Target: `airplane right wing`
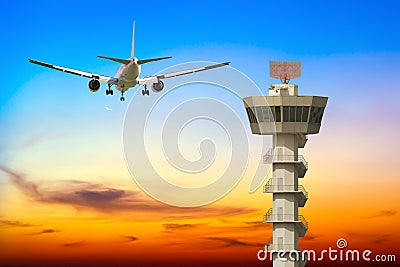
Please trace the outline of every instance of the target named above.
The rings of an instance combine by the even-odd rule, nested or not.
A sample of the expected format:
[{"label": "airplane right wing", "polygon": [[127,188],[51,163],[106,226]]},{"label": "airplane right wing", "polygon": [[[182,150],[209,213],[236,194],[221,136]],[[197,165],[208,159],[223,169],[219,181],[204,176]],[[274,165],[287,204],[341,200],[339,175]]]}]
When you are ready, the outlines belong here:
[{"label": "airplane right wing", "polygon": [[138,84],[141,85],[147,84],[158,83],[160,79],[163,79],[175,77],[179,76],[193,73],[207,70],[225,66],[229,65],[232,62],[223,62],[225,63],[221,63],[207,66],[198,68],[180,71],[169,73],[156,75],[138,79]]},{"label": "airplane right wing", "polygon": [[111,84],[117,84],[117,79],[112,77],[86,72],[72,69],[59,66],[43,62],[30,59],[28,59],[29,62],[35,64],[53,69],[64,72],[80,76],[99,80],[101,82]]}]

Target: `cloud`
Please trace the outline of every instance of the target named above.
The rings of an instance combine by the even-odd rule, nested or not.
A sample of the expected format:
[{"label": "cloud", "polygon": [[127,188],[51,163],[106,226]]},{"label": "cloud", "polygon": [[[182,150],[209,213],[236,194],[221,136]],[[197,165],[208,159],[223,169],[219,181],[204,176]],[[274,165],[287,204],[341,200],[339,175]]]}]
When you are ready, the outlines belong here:
[{"label": "cloud", "polygon": [[369,216],[363,217],[361,218],[366,219],[379,218],[384,217],[388,217],[395,216],[397,213],[397,211],[393,210],[380,210],[380,211],[376,213]]},{"label": "cloud", "polygon": [[59,230],[49,229],[43,229],[42,231],[34,233],[28,234],[26,235],[36,235],[47,234],[60,232]]},{"label": "cloud", "polygon": [[19,221],[4,220],[0,220],[0,225],[2,225],[12,227],[26,227],[39,226],[41,225],[32,224]]},{"label": "cloud", "polygon": [[363,240],[363,241],[367,240],[371,240],[372,243],[376,244],[380,244],[385,242],[388,241],[393,234],[387,234],[375,235],[368,233],[349,232],[345,233],[345,234],[353,238],[358,238]]},{"label": "cloud", "polygon": [[320,235],[316,235],[308,234],[301,239],[304,241],[314,241],[316,239],[320,237]]},{"label": "cloud", "polygon": [[263,247],[264,245],[265,244],[258,243],[254,243],[241,241],[237,239],[228,237],[209,237],[205,238],[205,239],[213,241],[213,243],[217,242],[217,245],[218,243],[220,247],[230,247],[237,246],[256,247]]},{"label": "cloud", "polygon": [[[272,226],[263,224],[262,222],[242,222],[228,221],[223,218],[224,224],[213,224],[212,222],[200,223],[166,223],[162,224],[164,229],[163,233],[182,235],[182,232],[190,232],[191,237],[202,238],[205,236],[214,236],[225,235],[229,234],[235,236],[239,233],[249,233],[244,236],[246,239],[250,236],[255,237],[260,235],[260,234],[264,235],[265,231],[268,231]],[[217,219],[218,222],[222,220]]]},{"label": "cloud", "polygon": [[21,145],[26,148],[34,146],[48,140],[49,139],[48,130],[48,129],[45,131],[39,132],[31,136],[23,141]]},{"label": "cloud", "polygon": [[133,242],[138,240],[138,238],[134,236],[123,236],[123,237],[126,241],[127,242]]},{"label": "cloud", "polygon": [[223,207],[219,206],[220,207],[206,206],[208,207],[185,208],[173,208],[181,214],[185,215],[170,215],[162,217],[162,219],[167,220],[180,220],[189,219],[204,218],[205,216],[210,217],[230,217],[235,215],[255,213],[260,213],[259,209],[250,208],[246,207],[231,207],[227,206]]},{"label": "cloud", "polygon": [[356,236],[360,234],[356,232],[355,232],[346,232],[345,234],[349,236]]},{"label": "cloud", "polygon": [[392,234],[384,234],[379,236],[378,236],[372,240],[373,243],[378,244],[388,241],[390,236],[392,236]]},{"label": "cloud", "polygon": [[170,233],[177,230],[193,230],[195,229],[203,226],[207,224],[203,223],[195,224],[186,224],[188,223],[183,224],[171,223],[167,223],[162,225],[164,227],[165,231]]},{"label": "cloud", "polygon": [[5,166],[0,164],[0,170],[8,174],[13,185],[17,187],[21,192],[32,198],[36,199],[40,199],[41,195],[39,194],[38,189],[36,184],[32,182],[26,181],[24,175],[17,173]]},{"label": "cloud", "polygon": [[124,210],[162,210],[166,208],[155,201],[151,202],[139,195],[140,192],[128,191],[106,187],[100,184],[74,180],[68,180],[44,183],[46,187],[39,187],[39,185],[26,179],[25,175],[16,172],[3,165],[0,164],[0,170],[8,174],[13,185],[19,189],[23,194],[32,199],[39,202],[70,205],[79,208],[85,207],[105,212],[119,211]]},{"label": "cloud", "polygon": [[43,182],[40,185],[28,180],[25,175],[12,170],[6,166],[0,164],[0,170],[7,173],[13,185],[19,189],[25,196],[35,201],[48,204],[60,204],[72,206],[78,209],[84,208],[96,210],[104,213],[123,212],[156,212],[161,215],[157,218],[153,216],[154,220],[163,219],[204,218],[205,214],[211,217],[223,217],[258,212],[258,210],[245,207],[215,207],[210,206],[186,209],[182,208],[174,207],[161,203],[150,198],[139,191],[125,190],[107,187],[101,184],[84,181],[74,180],[59,180]]},{"label": "cloud", "polygon": [[70,247],[70,248],[83,246],[87,244],[87,242],[85,241],[79,241],[75,242],[67,243],[63,244],[64,247]]},{"label": "cloud", "polygon": [[252,229],[259,228],[266,229],[267,227],[265,223],[264,223],[260,220],[261,221],[256,221],[244,222],[245,226],[243,227],[254,228]]}]

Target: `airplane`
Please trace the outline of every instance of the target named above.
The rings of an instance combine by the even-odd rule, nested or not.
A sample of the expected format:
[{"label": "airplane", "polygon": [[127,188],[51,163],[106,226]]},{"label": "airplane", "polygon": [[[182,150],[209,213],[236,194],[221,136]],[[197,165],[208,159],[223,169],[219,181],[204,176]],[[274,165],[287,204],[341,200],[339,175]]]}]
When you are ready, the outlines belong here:
[{"label": "airplane", "polygon": [[163,79],[165,79],[188,74],[207,70],[222,67],[230,64],[230,62],[226,62],[203,67],[156,75],[142,78],[139,77],[141,70],[141,65],[147,63],[171,58],[170,56],[157,58],[146,59],[140,60],[134,56],[134,45],[135,23],[134,21],[132,33],[132,40],[131,55],[129,59],[124,59],[102,56],[97,56],[100,58],[113,61],[122,64],[114,77],[106,76],[68,68],[63,67],[35,60],[31,59],[28,59],[29,62],[35,64],[57,70],[71,74],[89,78],[91,79],[88,84],[89,90],[92,92],[97,92],[100,88],[100,82],[107,83],[109,88],[105,90],[106,95],[113,95],[113,89],[110,87],[114,86],[121,94],[120,100],[125,101],[124,93],[128,90],[138,85],[143,85],[142,95],[150,95],[146,85],[150,84],[153,92],[158,93],[162,91],[164,87]]}]

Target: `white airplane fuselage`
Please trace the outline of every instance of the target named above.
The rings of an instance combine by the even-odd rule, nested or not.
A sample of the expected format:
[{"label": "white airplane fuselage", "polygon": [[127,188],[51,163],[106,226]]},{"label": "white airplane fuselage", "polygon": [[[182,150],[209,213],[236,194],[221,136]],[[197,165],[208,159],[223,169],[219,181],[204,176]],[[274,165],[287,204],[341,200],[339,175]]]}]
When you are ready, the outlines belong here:
[{"label": "white airplane fuselage", "polygon": [[114,86],[121,92],[126,91],[130,88],[135,87],[138,83],[137,79],[140,75],[141,67],[137,62],[137,58],[134,58],[130,63],[126,64],[122,64],[117,73],[115,77],[118,78],[118,82],[119,83]]},{"label": "white airplane fuselage", "polygon": [[152,92],[158,93],[162,91],[164,87],[163,79],[190,74],[196,72],[217,68],[228,65],[230,62],[219,63],[203,67],[184,70],[169,73],[161,74],[140,78],[141,66],[143,64],[171,58],[171,56],[143,59],[139,60],[134,55],[134,34],[135,22],[132,31],[132,38],[131,55],[129,59],[104,56],[97,56],[100,58],[113,61],[121,64],[118,71],[114,77],[107,76],[89,72],[73,69],[55,65],[31,59],[28,59],[29,62],[35,64],[45,67],[91,79],[88,84],[89,90],[92,92],[100,91],[101,83],[106,83],[109,88],[105,90],[106,95],[113,95],[113,89],[110,87],[114,86],[121,94],[120,100],[125,101],[124,92],[138,85],[143,85],[142,94],[145,95],[149,95],[149,90],[147,89],[147,85],[151,85]]}]

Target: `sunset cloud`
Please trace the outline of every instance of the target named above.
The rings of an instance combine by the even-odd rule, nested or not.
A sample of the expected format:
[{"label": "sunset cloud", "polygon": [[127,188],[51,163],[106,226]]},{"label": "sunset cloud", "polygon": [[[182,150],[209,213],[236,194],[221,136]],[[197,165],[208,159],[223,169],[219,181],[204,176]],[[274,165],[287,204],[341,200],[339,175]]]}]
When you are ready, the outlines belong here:
[{"label": "sunset cloud", "polygon": [[126,242],[133,242],[138,240],[138,238],[134,236],[123,236],[123,238],[124,238]]},{"label": "sunset cloud", "polygon": [[381,210],[376,213],[369,216],[363,217],[365,219],[379,218],[384,217],[388,217],[395,216],[397,213],[397,211],[393,210]]},{"label": "sunset cloud", "polygon": [[63,244],[63,247],[67,247],[71,248],[83,246],[87,244],[86,241],[79,241],[75,242],[67,243]]},{"label": "sunset cloud", "polygon": [[23,222],[19,221],[5,220],[0,220],[0,225],[11,227],[25,227],[40,226],[40,225],[28,223]]},{"label": "sunset cloud", "polygon": [[186,224],[188,223],[183,224],[171,223],[166,223],[168,224],[163,224],[163,226],[165,230],[165,232],[169,232],[170,233],[177,230],[193,230],[195,229],[203,226],[207,224],[200,223],[198,224]]},{"label": "sunset cloud", "polygon": [[212,241],[213,241],[212,244],[223,247],[242,246],[258,247],[262,247],[265,245],[261,243],[257,243],[247,242],[241,241],[235,238],[227,237],[208,237],[204,239],[206,239]]},{"label": "sunset cloud", "polygon": [[35,235],[48,234],[60,232],[59,230],[51,229],[44,229],[38,232],[27,234],[28,235]]},{"label": "sunset cloud", "polygon": [[[176,219],[180,220],[185,219],[204,218],[204,214],[210,217],[222,217],[253,213],[258,211],[257,209],[242,207],[230,207],[212,206],[192,208],[188,209],[175,207],[170,206],[156,201],[139,191],[117,189],[105,186],[101,184],[78,180],[46,181],[38,184],[28,180],[26,176],[11,169],[4,165],[0,164],[0,170],[4,172],[9,176],[11,183],[23,193],[27,197],[35,201],[50,204],[60,204],[72,206],[78,209],[86,208],[105,213],[130,212],[139,212],[143,213],[150,212],[158,212],[163,219]],[[153,219],[159,219],[158,217]]]},{"label": "sunset cloud", "polygon": [[376,244],[378,244],[389,241],[389,238],[393,235],[391,234],[384,234],[382,235],[376,236],[376,237],[372,239],[372,242]]}]

